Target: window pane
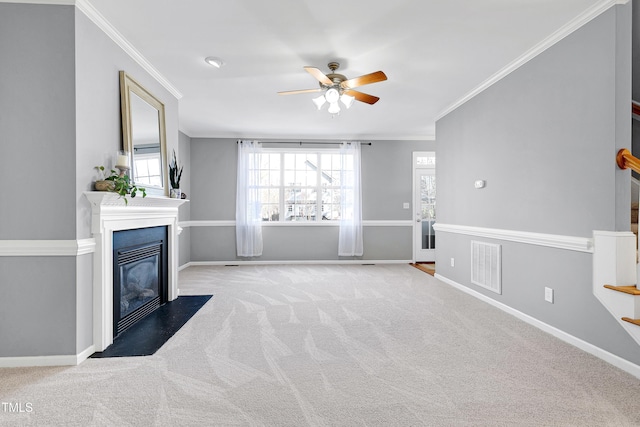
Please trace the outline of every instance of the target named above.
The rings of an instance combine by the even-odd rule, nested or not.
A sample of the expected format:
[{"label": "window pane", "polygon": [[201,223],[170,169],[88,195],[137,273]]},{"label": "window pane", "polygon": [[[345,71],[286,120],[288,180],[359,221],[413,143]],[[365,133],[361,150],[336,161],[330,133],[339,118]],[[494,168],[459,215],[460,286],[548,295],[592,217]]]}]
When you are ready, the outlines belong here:
[{"label": "window pane", "polygon": [[340,154],[322,154],[322,168],[321,179],[322,185],[335,186],[340,186]]},{"label": "window pane", "polygon": [[134,165],[136,180],[136,184],[143,185],[161,186],[162,182],[160,168],[160,154],[147,154],[145,155],[137,155],[134,160]]},{"label": "window pane", "polygon": [[139,177],[147,177],[149,176],[148,165],[146,160],[136,160],[135,162],[136,172],[136,176]]},{"label": "window pane", "polygon": [[420,156],[416,158],[416,164],[421,166],[430,165],[435,165],[436,160],[434,156]]},{"label": "window pane", "polygon": [[340,195],[341,155],[324,151],[312,152],[287,152],[274,150],[262,154],[258,167],[260,180],[259,186],[262,209],[262,220],[267,221],[305,221],[336,220],[340,218]]},{"label": "window pane", "polygon": [[338,220],[340,217],[340,191],[332,189],[323,189],[322,206],[322,220]]},{"label": "window pane", "polygon": [[316,192],[315,188],[285,188],[285,221],[306,221],[315,220],[316,204]]},{"label": "window pane", "polygon": [[279,186],[280,184],[280,171],[278,170],[271,170],[270,173],[270,185],[273,186]]},{"label": "window pane", "polygon": [[268,170],[260,170],[259,172],[260,176],[260,180],[259,185],[262,186],[268,186],[270,183],[270,174]]},{"label": "window pane", "polygon": [[295,169],[294,164],[295,166],[295,154],[289,153],[284,153],[285,170],[291,170]]},{"label": "window pane", "polygon": [[305,185],[309,186],[313,186],[317,185],[317,172],[315,171],[312,171],[304,173],[305,179]]},{"label": "window pane", "polygon": [[159,177],[161,175],[160,170],[160,159],[149,159],[149,161],[147,162],[149,174],[151,176],[157,176]]}]

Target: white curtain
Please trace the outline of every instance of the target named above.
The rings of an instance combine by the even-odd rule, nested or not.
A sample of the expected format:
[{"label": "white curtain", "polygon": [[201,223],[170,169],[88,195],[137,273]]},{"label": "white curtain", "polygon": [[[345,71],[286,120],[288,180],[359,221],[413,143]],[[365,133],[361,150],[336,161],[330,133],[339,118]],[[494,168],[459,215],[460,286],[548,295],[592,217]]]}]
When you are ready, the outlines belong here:
[{"label": "white curtain", "polygon": [[361,146],[360,142],[342,143],[340,150],[342,167],[341,170],[340,192],[341,198],[341,211],[339,233],[339,241],[338,256],[363,256],[363,248],[362,212],[361,203]]},{"label": "white curtain", "polygon": [[236,205],[236,233],[237,255],[241,257],[252,257],[262,255],[263,246],[261,208],[258,185],[260,181],[259,169],[260,163],[261,143],[252,141],[238,141],[238,159]]}]

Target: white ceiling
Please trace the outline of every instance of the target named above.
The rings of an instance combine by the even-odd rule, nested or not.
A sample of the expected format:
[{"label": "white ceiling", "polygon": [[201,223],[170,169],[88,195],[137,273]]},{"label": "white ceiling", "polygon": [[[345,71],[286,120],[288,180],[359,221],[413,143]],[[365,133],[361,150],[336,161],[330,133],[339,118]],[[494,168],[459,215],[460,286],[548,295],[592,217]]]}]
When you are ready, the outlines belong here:
[{"label": "white ceiling", "polygon": [[[219,137],[277,139],[433,139],[437,117],[488,79],[577,17],[604,4],[603,0],[357,0],[325,0],[321,2],[306,0],[87,0],[183,95],[179,102],[180,129],[191,137]],[[327,62],[336,60],[342,64],[339,72],[351,78],[379,70],[386,72],[389,80],[358,88],[362,91],[382,98],[375,106],[358,102],[334,118],[325,109],[317,111],[310,99],[318,94],[279,96],[276,92],[319,87],[302,66],[315,66],[328,73]],[[227,63],[222,69],[216,69],[203,62],[206,56],[218,56]]]}]

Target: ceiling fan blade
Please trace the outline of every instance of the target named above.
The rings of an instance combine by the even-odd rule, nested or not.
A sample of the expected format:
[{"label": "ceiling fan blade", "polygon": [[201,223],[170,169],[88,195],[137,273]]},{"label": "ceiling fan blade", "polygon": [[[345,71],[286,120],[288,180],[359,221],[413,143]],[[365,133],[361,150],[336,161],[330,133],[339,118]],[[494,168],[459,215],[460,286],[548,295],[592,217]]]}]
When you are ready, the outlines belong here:
[{"label": "ceiling fan blade", "polygon": [[288,95],[295,94],[308,93],[319,92],[323,90],[321,88],[317,88],[315,89],[307,89],[301,90],[283,91],[277,93],[280,95]]},{"label": "ceiling fan blade", "polygon": [[355,97],[356,100],[373,105],[381,98],[361,92],[353,90],[345,90],[344,93],[351,96]]},{"label": "ceiling fan blade", "polygon": [[361,86],[387,80],[387,76],[382,71],[378,71],[373,73],[368,74],[358,77],[344,81],[339,85],[344,89],[350,89]]},{"label": "ceiling fan blade", "polygon": [[304,69],[315,78],[324,85],[331,86],[334,84],[322,71],[317,68],[308,66],[305,66]]}]

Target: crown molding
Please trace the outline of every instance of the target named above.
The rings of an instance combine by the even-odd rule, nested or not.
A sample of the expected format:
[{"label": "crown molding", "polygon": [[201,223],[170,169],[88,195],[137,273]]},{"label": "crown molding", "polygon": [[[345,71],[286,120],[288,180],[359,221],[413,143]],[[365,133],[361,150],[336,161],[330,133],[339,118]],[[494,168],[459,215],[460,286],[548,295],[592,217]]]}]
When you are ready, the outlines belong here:
[{"label": "crown molding", "polygon": [[439,120],[473,98],[525,64],[559,42],[560,41],[588,23],[612,7],[619,5],[627,4],[630,0],[602,0],[582,13],[523,54],[483,82],[464,96],[437,115],[435,121]]},{"label": "crown molding", "polygon": [[181,99],[183,94],[176,88],[126,39],[112,24],[108,22],[106,18],[86,0],[75,0],[75,6],[83,13],[121,48],[137,63],[155,79],[177,99]]},{"label": "crown molding", "polygon": [[0,0],[0,3],[38,4],[45,5],[73,5],[86,16],[139,65],[147,72],[178,100],[183,97],[182,93],[165,78],[136,48],[96,9],[90,4],[88,0]]}]

